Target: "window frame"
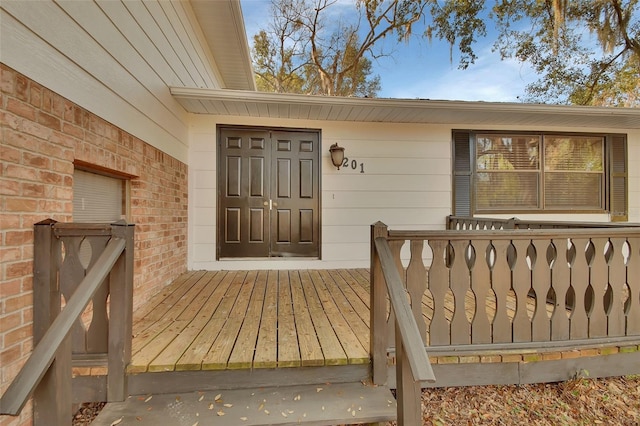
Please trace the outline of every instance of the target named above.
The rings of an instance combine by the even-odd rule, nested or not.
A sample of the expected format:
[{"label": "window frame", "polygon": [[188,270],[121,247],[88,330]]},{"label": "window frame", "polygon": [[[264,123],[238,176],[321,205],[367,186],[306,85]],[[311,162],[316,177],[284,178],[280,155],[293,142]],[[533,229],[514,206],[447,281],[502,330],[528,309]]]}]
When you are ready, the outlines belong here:
[{"label": "window frame", "polygon": [[[621,177],[625,183],[625,191],[622,195],[626,203],[628,179],[628,168],[627,134],[599,132],[569,132],[547,131],[497,130],[464,130],[452,129],[452,183],[453,187],[452,202],[452,214],[462,216],[472,216],[476,214],[515,214],[532,213],[545,214],[549,213],[558,214],[566,213],[591,214],[611,214],[611,220],[620,221],[628,220],[628,205],[624,205],[624,211],[620,211],[619,200],[613,198],[621,194],[611,194],[616,191],[612,186],[612,180]],[[511,136],[538,136],[540,141],[539,151],[540,167],[538,179],[538,195],[541,199],[538,207],[534,208],[523,207],[505,208],[478,208],[476,197],[478,179],[477,148],[477,139],[479,135],[492,136],[500,135]],[[601,209],[571,207],[567,208],[546,207],[544,203],[544,182],[545,178],[544,161],[544,145],[545,137],[578,137],[603,138],[603,165],[601,191]],[[624,170],[621,174],[618,170],[621,162]],[[611,208],[615,200],[618,208]]]}]

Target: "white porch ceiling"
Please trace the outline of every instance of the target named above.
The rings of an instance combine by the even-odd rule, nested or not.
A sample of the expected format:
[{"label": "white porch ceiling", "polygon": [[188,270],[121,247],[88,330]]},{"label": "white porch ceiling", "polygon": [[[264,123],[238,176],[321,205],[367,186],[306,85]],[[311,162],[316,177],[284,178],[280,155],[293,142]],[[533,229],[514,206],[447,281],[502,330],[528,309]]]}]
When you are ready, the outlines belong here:
[{"label": "white porch ceiling", "polygon": [[622,129],[640,129],[640,108],[612,108],[508,103],[399,99],[346,98],[283,94],[233,90],[215,90],[172,87],[170,92],[190,113],[263,118],[369,122],[446,124],[471,125],[507,125],[551,127],[555,126]]}]

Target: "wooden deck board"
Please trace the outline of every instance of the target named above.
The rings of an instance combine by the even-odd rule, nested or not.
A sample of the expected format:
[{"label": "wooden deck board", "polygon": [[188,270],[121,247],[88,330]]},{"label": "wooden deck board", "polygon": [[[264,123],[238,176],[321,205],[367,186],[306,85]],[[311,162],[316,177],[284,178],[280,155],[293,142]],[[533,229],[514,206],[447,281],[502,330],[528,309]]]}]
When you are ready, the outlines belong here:
[{"label": "wooden deck board", "polygon": [[218,272],[208,280],[205,288],[198,296],[193,305],[179,316],[178,320],[185,320],[190,321],[182,330],[153,361],[149,364],[148,371],[174,371],[176,364],[185,351],[191,344],[209,319],[212,310],[218,304],[211,303],[210,299],[215,292],[219,287],[223,274]]},{"label": "wooden deck board", "polygon": [[236,343],[231,353],[227,366],[230,369],[239,369],[252,367],[262,315],[265,297],[267,274],[265,271],[259,271],[257,275],[245,317],[237,337]]},{"label": "wooden deck board", "polygon": [[[299,336],[300,331],[304,330],[304,323],[296,324],[294,313],[294,296],[291,288],[288,271],[280,271],[278,274],[278,288],[279,292],[277,314],[277,367],[294,367],[301,366],[302,360],[300,351],[304,351],[308,344],[305,336]],[[319,346],[316,339],[312,346],[314,348]],[[303,307],[301,309],[305,310],[307,308]],[[302,341],[298,340],[302,337]]]},{"label": "wooden deck board", "polygon": [[[206,318],[205,324],[196,337],[186,349],[184,353],[178,360],[176,366],[176,370],[200,370],[202,367],[202,361],[204,357],[209,350],[213,342],[217,337],[221,330],[221,325],[215,316],[219,306],[224,302],[231,304],[235,299],[231,300],[230,286],[236,275],[235,271],[225,274],[219,285],[211,296],[207,305],[207,311],[202,316],[203,322]],[[224,316],[226,313],[218,314],[218,316]],[[221,311],[225,309],[224,306]]]},{"label": "wooden deck board", "polygon": [[[258,334],[255,353],[253,363],[253,368],[276,368],[278,365],[277,361],[278,349],[278,271],[268,271],[267,276],[264,300]],[[288,299],[290,305],[290,296]],[[295,345],[297,348],[297,340]]]},{"label": "wooden deck board", "polygon": [[240,329],[245,318],[256,275],[256,271],[252,271],[238,274],[232,283],[230,289],[232,292],[227,299],[223,310],[220,310],[222,303],[216,313],[216,318],[220,324],[221,330],[210,349],[203,359],[202,364],[203,370],[217,370],[226,369],[229,358]]},{"label": "wooden deck board", "polygon": [[324,358],[318,335],[314,326],[311,314],[311,308],[308,304],[306,297],[312,295],[308,292],[305,294],[300,277],[296,271],[289,272],[289,283],[292,295],[294,318],[294,323],[290,327],[296,327],[299,344],[301,361],[301,366],[319,366],[324,365]]}]

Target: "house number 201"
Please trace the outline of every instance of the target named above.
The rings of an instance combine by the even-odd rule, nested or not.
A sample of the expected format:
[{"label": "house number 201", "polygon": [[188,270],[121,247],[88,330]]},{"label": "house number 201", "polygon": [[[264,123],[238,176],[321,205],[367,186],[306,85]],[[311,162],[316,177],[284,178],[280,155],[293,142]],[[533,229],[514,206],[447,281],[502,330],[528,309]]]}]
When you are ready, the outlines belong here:
[{"label": "house number 201", "polygon": [[349,160],[346,156],[343,160],[342,167],[344,169],[350,168],[353,170],[357,170],[359,165],[360,173],[365,173],[364,170],[364,163],[358,163],[358,161],[354,159]]}]

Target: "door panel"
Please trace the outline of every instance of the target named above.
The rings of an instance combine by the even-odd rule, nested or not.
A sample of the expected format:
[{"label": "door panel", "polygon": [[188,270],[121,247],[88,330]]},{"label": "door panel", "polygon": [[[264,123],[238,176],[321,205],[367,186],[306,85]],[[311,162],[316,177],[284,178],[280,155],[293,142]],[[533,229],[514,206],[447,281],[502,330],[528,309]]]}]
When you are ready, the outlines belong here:
[{"label": "door panel", "polygon": [[277,223],[272,222],[278,231],[276,240],[271,243],[271,254],[279,256],[319,256],[319,196],[318,149],[319,141],[318,134],[314,132],[272,132],[272,138],[277,148],[274,153],[274,158],[272,162],[276,171],[273,183],[273,191],[276,195],[273,202],[277,211]]},{"label": "door panel", "polygon": [[219,195],[219,228],[225,233],[219,240],[220,251],[219,255],[223,257],[263,257],[269,254],[269,241],[266,230],[269,225],[268,208],[268,175],[269,153],[267,146],[268,132],[230,129],[225,129],[220,132],[219,155],[220,168],[218,176],[219,186],[224,189]]},{"label": "door panel", "polygon": [[319,257],[319,136],[317,132],[288,131],[274,131],[236,128],[221,128],[219,135],[219,159],[218,186],[225,189],[219,192],[219,228],[223,234],[219,238],[219,257],[269,257],[296,256]]}]

